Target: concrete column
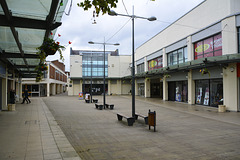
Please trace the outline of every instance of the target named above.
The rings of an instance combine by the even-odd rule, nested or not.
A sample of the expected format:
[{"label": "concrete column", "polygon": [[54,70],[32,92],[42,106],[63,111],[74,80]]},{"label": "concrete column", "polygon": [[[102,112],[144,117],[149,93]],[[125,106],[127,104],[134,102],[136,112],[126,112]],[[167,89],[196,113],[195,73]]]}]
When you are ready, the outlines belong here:
[{"label": "concrete column", "polygon": [[61,84],[59,84],[59,90],[60,88],[59,92],[62,93],[63,93],[63,85]]},{"label": "concrete column", "polygon": [[[8,78],[3,78],[2,81],[2,110],[8,110],[7,103],[7,79]],[[6,72],[6,77],[7,77],[7,73]]]},{"label": "concrete column", "polygon": [[163,53],[163,67],[167,67],[167,58],[166,49],[164,48],[162,49]]},{"label": "concrete column", "polygon": [[144,66],[145,68],[144,69],[146,73],[148,70],[148,66],[147,57],[144,57]]},{"label": "concrete column", "polygon": [[194,49],[193,51],[192,37],[190,36],[188,37],[187,38],[187,49],[188,57],[188,61],[190,61],[194,60],[194,51],[193,53]]},{"label": "concrete column", "polygon": [[110,96],[111,92],[111,80],[108,80],[108,93]]},{"label": "concrete column", "polygon": [[54,82],[52,85],[52,95],[56,95],[56,84]]},{"label": "concrete column", "polygon": [[188,73],[188,104],[195,104],[195,82],[192,78],[192,71],[191,69]]},{"label": "concrete column", "polygon": [[47,83],[47,97],[50,97],[50,83]]},{"label": "concrete column", "polygon": [[237,31],[235,15],[231,17],[227,18],[223,20],[222,20],[221,24],[222,30],[222,51],[223,55],[230,54],[234,54],[238,53],[238,48]]},{"label": "concrete column", "polygon": [[168,100],[168,83],[165,76],[164,78],[163,76],[163,100],[166,101]]},{"label": "concrete column", "polygon": [[60,84],[57,84],[57,94],[60,94]]},{"label": "concrete column", "polygon": [[122,89],[122,84],[121,80],[117,80],[118,88],[118,94],[122,95],[120,94],[122,94],[122,90],[121,87]]},{"label": "concrete column", "polygon": [[236,63],[232,63],[225,69],[223,69],[223,91],[224,105],[226,105],[226,108],[227,110],[236,111],[238,110],[237,101],[238,103],[238,94],[237,72]]},{"label": "concrete column", "polygon": [[145,96],[146,98],[150,97],[150,79],[149,78],[145,78],[145,82],[144,80],[145,84],[144,86],[145,88]]}]

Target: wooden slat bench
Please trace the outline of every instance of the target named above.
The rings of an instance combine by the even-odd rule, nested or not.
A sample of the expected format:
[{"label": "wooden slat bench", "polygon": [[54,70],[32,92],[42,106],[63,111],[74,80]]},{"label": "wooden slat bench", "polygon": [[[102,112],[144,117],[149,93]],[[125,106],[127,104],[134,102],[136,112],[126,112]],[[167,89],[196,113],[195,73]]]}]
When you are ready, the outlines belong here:
[{"label": "wooden slat bench", "polygon": [[122,121],[122,117],[123,118],[127,119],[128,125],[129,126],[133,126],[133,124],[135,120],[133,117],[128,117],[122,114],[118,113],[117,112],[118,121]]},{"label": "wooden slat bench", "polygon": [[148,116],[143,115],[138,113],[135,113],[135,118],[137,121],[138,117],[140,117],[144,118],[145,122],[145,124],[148,124]]},{"label": "wooden slat bench", "polygon": [[112,110],[114,108],[114,104],[105,104],[106,106],[106,108],[110,108]]}]

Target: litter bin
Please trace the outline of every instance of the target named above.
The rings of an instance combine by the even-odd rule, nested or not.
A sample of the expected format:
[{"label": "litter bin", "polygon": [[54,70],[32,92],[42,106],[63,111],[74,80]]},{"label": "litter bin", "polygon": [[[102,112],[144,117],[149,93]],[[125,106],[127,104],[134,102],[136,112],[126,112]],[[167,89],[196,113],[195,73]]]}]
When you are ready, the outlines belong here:
[{"label": "litter bin", "polygon": [[226,112],[226,106],[224,105],[218,105],[218,112]]},{"label": "litter bin", "polygon": [[148,116],[148,121],[149,129],[150,131],[150,127],[153,126],[154,128],[154,133],[156,130],[156,112],[154,111],[155,112],[151,112],[149,109]]}]

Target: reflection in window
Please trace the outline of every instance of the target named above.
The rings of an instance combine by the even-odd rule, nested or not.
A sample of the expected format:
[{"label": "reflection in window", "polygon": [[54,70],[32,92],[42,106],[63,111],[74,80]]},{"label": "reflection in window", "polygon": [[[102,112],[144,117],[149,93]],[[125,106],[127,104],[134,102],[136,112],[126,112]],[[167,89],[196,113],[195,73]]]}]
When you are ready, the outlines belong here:
[{"label": "reflection in window", "polygon": [[194,46],[194,58],[196,59],[210,57],[217,56],[221,56],[222,54],[222,37],[221,32],[220,34],[207,38],[201,41],[195,43]]},{"label": "reflection in window", "polygon": [[179,49],[175,51],[168,53],[168,61],[167,59],[168,63],[168,66],[174,65],[182,63],[187,62],[188,58],[187,55],[188,57],[187,51],[187,47],[186,47]]}]

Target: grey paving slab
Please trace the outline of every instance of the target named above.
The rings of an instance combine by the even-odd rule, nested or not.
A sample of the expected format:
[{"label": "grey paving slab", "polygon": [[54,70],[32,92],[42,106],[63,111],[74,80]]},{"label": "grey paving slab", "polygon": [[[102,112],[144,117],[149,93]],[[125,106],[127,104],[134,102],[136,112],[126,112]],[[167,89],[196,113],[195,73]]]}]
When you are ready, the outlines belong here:
[{"label": "grey paving slab", "polygon": [[[156,133],[152,129],[149,131],[147,126],[141,118],[135,122],[133,126],[128,126],[125,120],[118,122],[116,114],[119,112],[131,116],[131,96],[107,96],[107,103],[111,103],[115,105],[113,110],[96,110],[94,104],[88,104],[83,101],[79,100],[77,96],[55,96],[48,98],[43,98],[43,100],[51,112],[57,123],[71,144],[82,159],[91,160],[97,160],[102,159],[107,160],[111,159],[115,160],[122,159],[154,159],[164,159],[168,160],[177,159],[181,160],[202,159],[239,159],[240,141],[240,113],[234,112],[218,113],[216,108],[193,105],[189,105],[184,103],[170,102],[163,101],[155,98],[148,98],[136,97],[136,112],[147,115],[149,108],[157,113],[157,120]],[[63,135],[54,135],[58,139],[60,144],[64,144],[60,137]],[[102,104],[102,96],[96,96],[99,101]],[[54,130],[58,131],[58,125]],[[64,152],[65,148],[59,149]]]},{"label": "grey paving slab", "polygon": [[[51,113],[41,98],[32,98],[32,104],[24,104],[16,103],[16,111],[4,111],[0,112],[0,159],[3,160],[7,159],[22,160],[42,160],[65,159],[67,153],[69,158],[80,159],[76,152],[70,144],[58,125]],[[66,147],[71,148],[64,152],[59,149],[66,146],[61,144],[64,142],[69,145]],[[55,135],[61,135],[63,138],[59,141],[55,139]]]}]

